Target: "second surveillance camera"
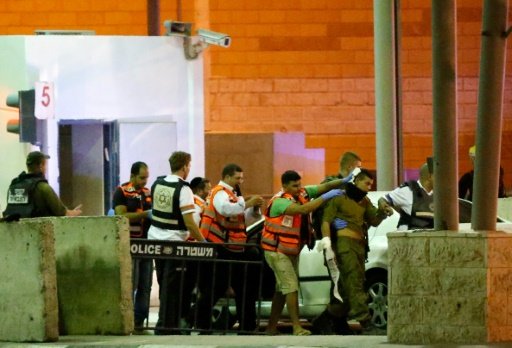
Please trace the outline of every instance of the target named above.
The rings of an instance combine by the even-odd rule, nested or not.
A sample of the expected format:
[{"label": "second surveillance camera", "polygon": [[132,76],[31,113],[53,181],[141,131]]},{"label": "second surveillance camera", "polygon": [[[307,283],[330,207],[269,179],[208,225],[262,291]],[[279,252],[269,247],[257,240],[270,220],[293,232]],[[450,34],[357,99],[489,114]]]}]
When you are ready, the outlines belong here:
[{"label": "second surveillance camera", "polygon": [[198,29],[197,33],[202,41],[208,44],[215,45],[223,47],[229,47],[231,43],[231,38],[229,35],[204,29]]}]

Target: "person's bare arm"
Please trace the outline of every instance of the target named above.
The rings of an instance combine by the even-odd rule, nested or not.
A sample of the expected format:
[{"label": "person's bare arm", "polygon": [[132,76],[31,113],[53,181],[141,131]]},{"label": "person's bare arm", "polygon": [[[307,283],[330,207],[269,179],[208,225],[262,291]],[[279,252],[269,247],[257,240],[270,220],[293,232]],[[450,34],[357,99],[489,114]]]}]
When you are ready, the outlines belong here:
[{"label": "person's bare arm", "polygon": [[186,214],[183,215],[184,222],[187,229],[191,234],[191,237],[198,241],[203,242],[207,241],[205,239],[200,232],[198,227],[193,218],[193,212]]},{"label": "person's bare arm", "polygon": [[82,203],[75,207],[75,208],[71,210],[67,209],[66,212],[66,216],[78,216],[82,214],[82,209],[81,211]]},{"label": "person's bare arm", "polygon": [[332,189],[340,188],[344,187],[345,183],[343,179],[337,179],[318,185],[318,194],[321,194],[329,191]]},{"label": "person's bare arm", "polygon": [[295,203],[290,204],[286,209],[284,213],[287,215],[294,215],[303,214],[301,215],[307,214],[315,210],[321,206],[325,201],[320,197],[302,205]]},{"label": "person's bare arm", "polygon": [[119,205],[114,208],[115,214],[116,215],[120,215],[124,216],[128,218],[130,222],[139,222],[143,219],[147,219],[148,217],[148,211],[132,212],[127,212],[127,207],[124,205]]}]

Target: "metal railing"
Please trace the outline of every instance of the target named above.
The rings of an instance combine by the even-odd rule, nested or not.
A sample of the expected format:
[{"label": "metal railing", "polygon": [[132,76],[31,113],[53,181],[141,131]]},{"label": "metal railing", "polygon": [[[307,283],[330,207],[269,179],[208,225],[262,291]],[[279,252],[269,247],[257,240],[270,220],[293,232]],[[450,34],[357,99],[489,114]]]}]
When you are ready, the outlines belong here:
[{"label": "metal railing", "polygon": [[[260,324],[264,254],[257,244],[224,244],[136,239],[131,239],[130,251],[133,259],[154,259],[159,286],[160,305],[158,322],[153,326],[136,327],[135,330],[154,330],[156,334],[166,335],[187,334],[191,332],[225,334],[233,333],[244,334],[258,334]],[[244,252],[233,252],[225,247],[231,245],[244,246]]]}]

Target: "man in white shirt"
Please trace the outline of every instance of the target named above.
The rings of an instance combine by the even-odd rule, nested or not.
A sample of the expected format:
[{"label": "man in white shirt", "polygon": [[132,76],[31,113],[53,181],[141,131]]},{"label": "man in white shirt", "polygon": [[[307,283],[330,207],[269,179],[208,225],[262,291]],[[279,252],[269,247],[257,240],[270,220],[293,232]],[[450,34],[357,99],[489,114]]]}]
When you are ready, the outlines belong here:
[{"label": "man in white shirt", "polygon": [[[218,253],[218,259],[239,261],[248,260],[262,260],[257,248],[249,248],[240,244],[246,243],[247,239],[246,230],[246,214],[250,214],[254,211],[253,207],[259,208],[263,203],[263,198],[259,196],[253,196],[246,200],[235,192],[239,191],[239,186],[243,181],[243,171],[237,164],[229,164],[224,167],[222,174],[222,180],[211,190],[201,221],[200,229],[202,234],[209,242],[219,244]],[[234,262],[219,262],[214,264],[201,264],[199,286],[201,295],[197,304],[197,312],[195,317],[196,327],[203,329],[211,328],[212,307],[226,292],[231,285],[234,290],[240,330],[251,331],[256,328],[256,322],[255,303],[257,295],[257,267]]]},{"label": "man in white shirt", "polygon": [[[151,189],[153,205],[152,210],[152,224],[148,232],[148,239],[156,240],[185,241],[190,237],[198,241],[204,241],[198,227],[193,218],[194,208],[194,201],[192,191],[185,180],[190,172],[191,164],[191,155],[185,152],[177,151],[172,154],[169,159],[171,174],[164,177],[158,177]],[[164,329],[178,328],[180,319],[188,309],[183,307],[180,301],[180,291],[183,277],[195,277],[189,274],[182,275],[182,272],[186,272],[186,264],[180,260],[168,259],[155,259],[155,266],[159,287],[159,296],[160,300],[159,317],[156,325],[155,334],[168,334],[172,332]]]},{"label": "man in white shirt", "polygon": [[405,183],[379,199],[379,208],[384,209],[388,211],[393,208],[400,213],[400,218],[398,224],[398,230],[427,229],[433,228],[433,215],[434,207],[433,198],[434,176],[429,170],[429,166],[425,163],[420,168],[419,172],[420,176],[418,180],[412,180]]}]

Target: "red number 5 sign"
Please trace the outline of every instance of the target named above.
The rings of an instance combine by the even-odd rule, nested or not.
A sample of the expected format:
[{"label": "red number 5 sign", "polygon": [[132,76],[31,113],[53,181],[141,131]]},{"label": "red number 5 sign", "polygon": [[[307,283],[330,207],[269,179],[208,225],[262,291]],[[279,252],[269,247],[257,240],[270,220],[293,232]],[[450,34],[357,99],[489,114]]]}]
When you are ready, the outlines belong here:
[{"label": "red number 5 sign", "polygon": [[54,88],[53,83],[49,82],[35,82],[35,117],[39,119],[46,119],[53,118],[54,116],[55,103],[54,98]]}]

